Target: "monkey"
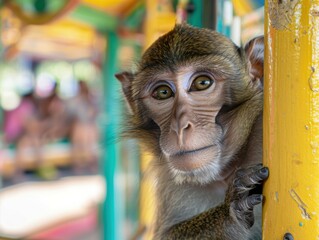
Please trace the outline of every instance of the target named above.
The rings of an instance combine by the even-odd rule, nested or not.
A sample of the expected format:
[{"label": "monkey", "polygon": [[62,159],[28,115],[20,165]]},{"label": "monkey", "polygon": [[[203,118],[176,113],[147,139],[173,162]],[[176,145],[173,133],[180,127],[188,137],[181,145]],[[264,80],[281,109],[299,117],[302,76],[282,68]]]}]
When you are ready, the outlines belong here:
[{"label": "monkey", "polygon": [[144,147],[154,155],[154,159],[149,170],[155,176],[156,200],[156,216],[154,224],[154,239],[221,239],[225,240],[242,239],[261,239],[261,205],[263,197],[259,189],[270,173],[268,168],[262,166],[262,120],[263,98],[263,37],[258,37],[250,41],[245,48],[236,46],[230,39],[212,30],[194,27],[185,23],[176,25],[172,30],[158,38],[144,53],[134,72],[125,71],[114,75],[121,83],[123,95],[129,106],[129,117],[127,121],[127,132],[129,136],[138,139]]}]

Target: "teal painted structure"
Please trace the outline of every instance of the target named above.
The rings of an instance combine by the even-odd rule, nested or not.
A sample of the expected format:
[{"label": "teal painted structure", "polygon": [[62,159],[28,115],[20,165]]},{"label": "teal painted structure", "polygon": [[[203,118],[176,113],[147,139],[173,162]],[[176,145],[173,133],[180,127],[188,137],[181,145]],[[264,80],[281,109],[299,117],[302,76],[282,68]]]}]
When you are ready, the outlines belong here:
[{"label": "teal painted structure", "polygon": [[71,17],[90,24],[90,25],[103,32],[104,31],[115,31],[118,26],[119,22],[118,18],[109,15],[102,11],[83,4],[79,4],[70,14]]},{"label": "teal painted structure", "polygon": [[223,0],[217,0],[217,24],[216,31],[220,32],[221,33],[228,37],[230,37],[231,33],[231,28],[230,26],[226,26],[224,22],[224,9],[225,1]]},{"label": "teal painted structure", "polygon": [[106,180],[106,197],[102,206],[101,217],[103,239],[108,240],[113,240],[122,239],[121,233],[119,229],[120,215],[118,212],[119,208],[119,191],[116,187],[117,183],[116,178],[116,174],[118,170],[118,165],[120,157],[120,147],[117,140],[121,119],[121,104],[119,100],[120,86],[114,75],[117,70],[117,55],[119,44],[118,35],[114,32],[109,32],[106,34],[107,42],[107,48],[103,68],[104,97],[105,95],[104,103],[103,132],[104,137],[102,142],[104,150],[101,161],[102,170]]},{"label": "teal painted structure", "polygon": [[203,1],[201,0],[197,0],[195,1],[191,1],[188,3],[193,5],[193,9],[194,11],[188,14],[187,22],[192,25],[198,27],[202,27],[203,24],[202,23],[203,5]]}]

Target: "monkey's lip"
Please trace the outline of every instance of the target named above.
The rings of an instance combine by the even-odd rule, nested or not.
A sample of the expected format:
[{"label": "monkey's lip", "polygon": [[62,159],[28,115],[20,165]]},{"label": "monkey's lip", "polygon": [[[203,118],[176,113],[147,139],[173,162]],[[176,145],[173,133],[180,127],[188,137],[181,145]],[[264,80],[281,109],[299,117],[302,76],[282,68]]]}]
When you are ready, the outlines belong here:
[{"label": "monkey's lip", "polygon": [[211,145],[200,148],[192,150],[185,151],[181,151],[176,153],[170,156],[172,157],[176,157],[189,154],[194,154],[201,151],[205,150],[209,148],[217,146],[214,144],[212,145]]},{"label": "monkey's lip", "polygon": [[169,156],[169,161],[173,168],[186,172],[191,171],[202,168],[204,166],[215,159],[218,155],[218,146],[216,145],[211,145],[192,150],[185,151],[181,151],[173,155]]}]

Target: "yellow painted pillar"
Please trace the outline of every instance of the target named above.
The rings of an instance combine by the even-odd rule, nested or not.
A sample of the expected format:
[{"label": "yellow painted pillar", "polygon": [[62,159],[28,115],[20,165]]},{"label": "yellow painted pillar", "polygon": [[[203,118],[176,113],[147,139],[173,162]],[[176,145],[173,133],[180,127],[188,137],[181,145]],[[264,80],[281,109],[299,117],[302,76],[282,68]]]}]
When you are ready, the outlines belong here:
[{"label": "yellow painted pillar", "polygon": [[[160,36],[164,34],[173,28],[175,24],[176,20],[175,14],[171,5],[171,1],[153,0],[146,0],[146,19],[144,28],[145,30],[145,40],[144,49],[146,49]],[[156,203],[156,199],[154,197],[154,190],[153,188],[154,184],[150,178],[146,176],[141,182],[140,199],[140,223],[141,227],[146,228],[146,235],[144,239],[152,239],[152,230],[151,225],[154,218],[155,211],[154,204]],[[150,162],[151,162],[152,158],[151,154],[147,152],[147,148],[142,151],[141,165],[141,169],[142,173],[146,171]]]},{"label": "yellow painted pillar", "polygon": [[176,21],[176,17],[173,9],[171,1],[167,0],[146,0],[146,15],[147,13],[145,24],[145,43],[144,47],[147,48],[160,36],[172,29],[174,26]]},{"label": "yellow painted pillar", "polygon": [[319,0],[297,0],[287,1],[267,0],[265,8],[265,32],[266,36],[265,63],[265,85],[264,134],[264,164],[270,168],[270,176],[265,184],[264,193],[266,198],[263,210],[263,240],[293,239],[298,240],[319,240],[319,234]]}]

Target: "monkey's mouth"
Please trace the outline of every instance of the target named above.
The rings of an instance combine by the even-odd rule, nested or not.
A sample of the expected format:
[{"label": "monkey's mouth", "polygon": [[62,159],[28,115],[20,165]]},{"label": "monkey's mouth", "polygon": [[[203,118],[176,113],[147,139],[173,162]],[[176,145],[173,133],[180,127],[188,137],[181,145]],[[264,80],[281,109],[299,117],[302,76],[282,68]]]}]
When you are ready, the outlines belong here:
[{"label": "monkey's mouth", "polygon": [[194,154],[201,151],[205,150],[212,147],[217,146],[215,145],[210,145],[208,146],[207,146],[197,149],[186,151],[181,151],[176,153],[172,155],[172,157],[176,157],[185,155],[190,154]]},{"label": "monkey's mouth", "polygon": [[219,154],[219,150],[217,145],[213,144],[215,145],[211,145],[196,149],[192,150],[185,151],[181,151],[169,156],[169,161],[173,167],[181,171],[190,171],[201,168],[208,164],[209,162],[214,161],[214,159],[218,158]]}]

